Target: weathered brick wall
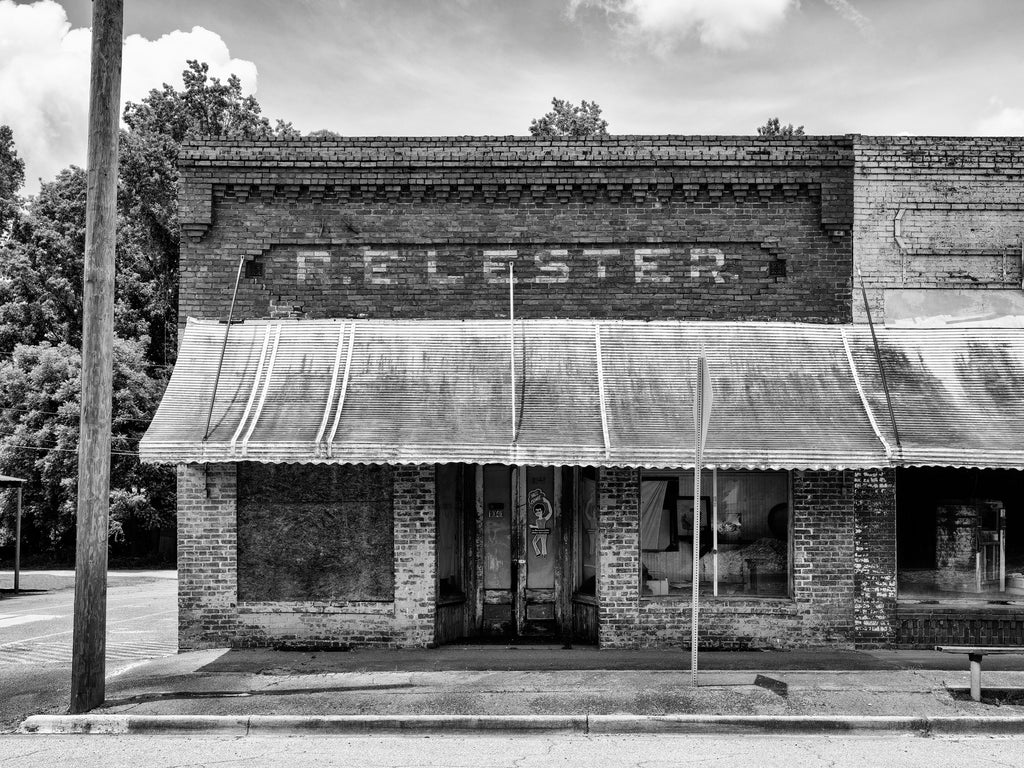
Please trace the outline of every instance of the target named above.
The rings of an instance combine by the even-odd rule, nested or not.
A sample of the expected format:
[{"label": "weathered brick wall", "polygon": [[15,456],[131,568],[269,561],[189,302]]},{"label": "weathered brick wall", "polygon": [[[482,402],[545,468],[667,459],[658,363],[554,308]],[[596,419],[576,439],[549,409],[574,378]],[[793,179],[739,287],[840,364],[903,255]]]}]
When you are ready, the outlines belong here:
[{"label": "weathered brick wall", "polygon": [[[511,137],[470,139],[393,139],[196,145],[182,155],[182,231],[180,315],[223,318],[227,313],[240,257],[252,262],[263,276],[242,279],[235,318],[299,317],[492,318],[507,315],[507,261],[514,260],[517,274],[517,314],[522,317],[591,317],[845,321],[850,319],[852,158],[849,139],[824,137],[795,142],[770,142],[724,137],[618,137],[588,142],[543,142]],[[768,274],[784,263],[785,277]]]},{"label": "weathered brick wall", "polygon": [[859,647],[890,646],[896,637],[896,600],[897,596],[895,478],[892,470],[865,470],[854,472],[855,532],[855,636]]},{"label": "weathered brick wall", "polygon": [[273,646],[341,648],[356,645],[399,646],[424,646],[434,641],[434,572],[435,564],[433,467],[398,467],[393,470],[394,494],[394,601],[336,600],[237,600],[236,468],[235,464],[179,466],[179,645],[182,650],[222,646]]},{"label": "weathered brick wall", "polygon": [[436,537],[435,470],[433,465],[399,466],[394,469],[395,555],[395,606],[396,628],[401,644],[409,646],[425,646],[434,642],[436,599]]},{"label": "weathered brick wall", "polygon": [[847,643],[852,641],[854,618],[854,517],[852,472],[805,471],[793,473],[793,593],[804,625],[826,642]]},{"label": "weathered brick wall", "polygon": [[[1021,239],[1024,234],[1024,140],[1000,138],[860,137],[854,139],[854,261],[862,272],[874,321],[885,320],[884,289],[916,289],[1019,290],[1022,278]],[[858,287],[853,304],[855,322],[867,320]]]},{"label": "weathered brick wall", "polygon": [[597,585],[599,645],[604,648],[635,647],[638,643],[640,599],[640,582],[639,557],[640,549],[639,474],[636,469],[616,468],[600,468],[598,478],[598,574]]},{"label": "weathered brick wall", "polygon": [[[826,645],[846,647],[884,642],[879,618],[893,619],[895,580],[894,529],[888,540],[879,542],[887,525],[892,530],[894,518],[891,474],[871,472],[793,471],[793,589],[791,598],[705,598],[700,605],[700,645],[706,648],[772,648]],[[640,598],[639,588],[639,473],[635,470],[601,470],[601,518],[600,643],[602,647],[689,646],[690,633],[690,600],[673,597]],[[876,543],[882,543],[878,552],[865,552]]]},{"label": "weathered brick wall", "polygon": [[177,468],[178,521],[177,525],[179,650],[188,650],[231,645],[235,637],[237,609],[236,532],[236,482],[235,469],[233,465],[182,465]]}]

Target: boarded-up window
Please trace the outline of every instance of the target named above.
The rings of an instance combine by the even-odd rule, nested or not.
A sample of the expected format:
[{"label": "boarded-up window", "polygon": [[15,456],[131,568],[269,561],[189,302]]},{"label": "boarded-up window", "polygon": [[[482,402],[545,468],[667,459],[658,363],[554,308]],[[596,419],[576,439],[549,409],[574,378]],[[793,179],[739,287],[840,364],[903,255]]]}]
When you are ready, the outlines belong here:
[{"label": "boarded-up window", "polygon": [[268,465],[244,463],[238,465],[238,595],[240,601],[391,601],[394,596],[394,553],[391,472],[386,466]]}]

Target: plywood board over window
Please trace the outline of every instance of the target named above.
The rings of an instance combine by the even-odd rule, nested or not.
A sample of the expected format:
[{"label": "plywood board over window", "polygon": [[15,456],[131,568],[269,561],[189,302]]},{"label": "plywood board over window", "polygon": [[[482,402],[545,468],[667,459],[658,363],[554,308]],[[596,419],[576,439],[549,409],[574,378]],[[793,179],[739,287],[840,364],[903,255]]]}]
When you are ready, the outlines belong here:
[{"label": "plywood board over window", "polygon": [[394,537],[391,470],[385,466],[321,465],[271,465],[243,463],[238,468],[238,595],[240,601],[313,601],[336,602],[359,601],[391,601],[394,597]]}]

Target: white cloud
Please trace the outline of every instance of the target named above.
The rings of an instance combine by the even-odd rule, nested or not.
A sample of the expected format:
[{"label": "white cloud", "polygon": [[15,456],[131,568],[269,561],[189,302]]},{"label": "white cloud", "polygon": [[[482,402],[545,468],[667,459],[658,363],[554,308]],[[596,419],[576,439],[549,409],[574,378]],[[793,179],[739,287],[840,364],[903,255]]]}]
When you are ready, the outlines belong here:
[{"label": "white cloud", "polygon": [[715,49],[737,49],[746,47],[752,38],[769,32],[781,22],[789,10],[798,4],[798,0],[569,0],[570,14],[575,14],[580,7],[594,7],[604,11],[618,29],[628,35],[640,38],[657,52],[664,53],[685,38],[694,34],[702,44]]},{"label": "white cloud", "polygon": [[996,104],[1001,108],[994,114],[979,120],[976,126],[976,134],[986,136],[1024,136],[1024,108],[1006,107]]},{"label": "white cloud", "polygon": [[824,2],[835,10],[840,15],[845,19],[853,24],[869,39],[873,39],[874,35],[874,31],[871,21],[863,14],[859,11],[847,0],[824,0]]},{"label": "white cloud", "polygon": [[[85,164],[89,87],[91,29],[72,29],[63,8],[52,0],[43,0],[30,4],[16,4],[11,0],[0,0],[0,123],[11,126],[19,155],[26,161],[26,192],[33,193],[39,189],[37,179],[50,180],[63,166]],[[231,73],[238,74],[247,93],[255,91],[257,80],[256,66],[252,62],[231,58],[226,44],[218,34],[196,26],[190,32],[176,31],[151,41],[135,34],[124,40],[121,99],[137,101],[166,82],[179,87],[186,59],[197,59],[209,63],[211,75],[226,79]]]}]

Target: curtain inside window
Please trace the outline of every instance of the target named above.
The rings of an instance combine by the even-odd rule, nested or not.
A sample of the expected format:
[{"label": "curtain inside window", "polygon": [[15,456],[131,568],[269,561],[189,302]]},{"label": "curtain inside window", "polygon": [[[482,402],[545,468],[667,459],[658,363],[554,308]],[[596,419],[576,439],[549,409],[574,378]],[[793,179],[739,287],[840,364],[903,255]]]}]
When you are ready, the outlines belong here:
[{"label": "curtain inside window", "polygon": [[670,545],[670,517],[663,510],[668,481],[664,480],[644,480],[641,484],[641,550],[664,550]]}]

